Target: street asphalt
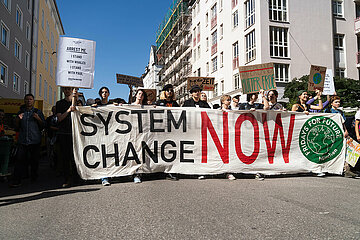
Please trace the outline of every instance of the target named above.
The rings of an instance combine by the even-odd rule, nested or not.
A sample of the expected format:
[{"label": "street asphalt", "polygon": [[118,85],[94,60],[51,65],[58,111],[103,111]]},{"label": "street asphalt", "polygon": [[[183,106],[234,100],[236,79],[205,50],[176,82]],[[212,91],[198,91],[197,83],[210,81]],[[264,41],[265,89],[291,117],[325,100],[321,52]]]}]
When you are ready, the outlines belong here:
[{"label": "street asphalt", "polygon": [[183,176],[179,181],[172,181],[154,176],[146,176],[142,184],[135,184],[127,178],[113,179],[113,185],[104,188],[99,182],[89,182],[71,188],[61,189],[61,178],[55,176],[53,171],[47,168],[35,184],[26,179],[22,186],[14,189],[8,187],[6,182],[0,183],[0,239],[151,239],[360,239],[360,179],[350,179],[339,176],[316,177],[309,175],[266,177],[264,181],[255,180],[252,176],[241,175],[237,180],[231,181],[219,176],[202,180]]}]

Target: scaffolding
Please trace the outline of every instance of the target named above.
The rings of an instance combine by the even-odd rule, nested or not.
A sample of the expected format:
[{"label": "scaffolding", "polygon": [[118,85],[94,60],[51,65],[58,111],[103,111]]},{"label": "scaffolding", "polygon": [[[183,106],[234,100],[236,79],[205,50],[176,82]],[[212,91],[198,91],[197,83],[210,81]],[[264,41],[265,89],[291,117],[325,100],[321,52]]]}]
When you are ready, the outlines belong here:
[{"label": "scaffolding", "polygon": [[162,77],[158,85],[164,85],[170,83],[174,85],[175,91],[178,95],[182,95],[184,88],[183,84],[186,79],[191,73],[191,65],[190,60],[192,55],[191,52],[191,48],[192,38],[190,29],[191,27],[191,7],[195,0],[174,0],[169,10],[161,24],[159,26],[156,36],[157,53],[158,61],[163,67],[159,73]]}]

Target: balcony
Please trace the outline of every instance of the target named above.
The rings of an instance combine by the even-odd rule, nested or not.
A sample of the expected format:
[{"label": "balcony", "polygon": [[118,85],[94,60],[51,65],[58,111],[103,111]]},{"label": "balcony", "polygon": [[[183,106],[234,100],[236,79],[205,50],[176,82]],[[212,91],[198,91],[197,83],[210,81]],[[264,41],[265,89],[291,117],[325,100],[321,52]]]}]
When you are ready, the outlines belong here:
[{"label": "balcony", "polygon": [[239,57],[237,57],[233,59],[233,70],[237,69],[239,66]]},{"label": "balcony", "polygon": [[356,18],[354,23],[355,27],[355,34],[360,34],[360,17],[359,17],[357,18]]},{"label": "balcony", "polygon": [[211,21],[211,29],[213,29],[217,24],[217,16],[216,16],[212,18]]},{"label": "balcony", "polygon": [[357,52],[357,68],[360,68],[360,52]]},{"label": "balcony", "polygon": [[213,54],[217,53],[217,44],[216,42],[213,46],[212,44],[211,51],[211,55],[215,55]]}]

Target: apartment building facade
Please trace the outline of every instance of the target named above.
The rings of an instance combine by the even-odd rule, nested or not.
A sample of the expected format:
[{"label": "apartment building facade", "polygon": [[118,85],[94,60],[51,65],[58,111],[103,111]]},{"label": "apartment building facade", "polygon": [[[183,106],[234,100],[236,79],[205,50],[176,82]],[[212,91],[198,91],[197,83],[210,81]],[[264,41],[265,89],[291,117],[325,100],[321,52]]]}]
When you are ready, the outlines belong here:
[{"label": "apartment building facade", "polygon": [[158,64],[156,53],[156,46],[151,46],[150,50],[150,54],[149,61],[148,65],[146,66],[144,74],[142,75],[144,87],[146,89],[156,89],[158,94],[160,89],[161,91],[161,86],[159,86],[159,83],[161,79],[161,75],[159,75],[159,73],[162,67]]},{"label": "apartment building facade", "polygon": [[[165,66],[161,72],[163,81],[161,83],[174,83],[181,101],[189,97],[186,89],[186,76],[215,77],[215,90],[207,93],[210,100],[217,104],[220,95],[225,94],[235,95],[241,93],[241,82],[237,67],[270,62],[274,63],[274,72],[281,101],[285,85],[294,78],[298,78],[309,73],[311,65],[317,65],[324,66],[333,71],[334,75],[356,79],[359,79],[360,57],[360,1],[338,0],[300,0],[198,0],[196,1],[188,1],[188,8],[191,13],[190,33],[184,32],[191,37],[191,47],[187,49],[185,54],[165,54],[164,47],[157,52],[162,59],[161,63]],[[176,78],[174,73],[169,66],[186,56],[189,65],[177,67],[178,72],[191,72],[181,78]],[[172,49],[181,48],[174,33],[170,32],[171,37],[168,44]],[[170,57],[175,56],[175,60]]]},{"label": "apartment building facade", "polygon": [[47,115],[51,114],[51,107],[55,105],[56,101],[60,99],[61,92],[59,87],[56,86],[55,75],[56,77],[57,55],[57,48],[60,35],[65,35],[57,5],[55,0],[34,0],[35,11],[34,12],[33,50],[32,83],[32,92],[36,98],[36,99],[43,100],[43,104],[44,114]]},{"label": "apartment building facade", "polygon": [[23,98],[30,90],[31,75],[30,66],[32,23],[33,7],[32,0],[1,0],[0,5],[0,27],[1,25],[0,41],[0,98],[14,98],[16,99]]},{"label": "apartment building facade", "polygon": [[212,101],[217,101],[220,95],[227,93],[233,95],[241,93],[241,83],[238,71],[238,66],[243,66],[270,62],[274,63],[274,71],[279,93],[282,97],[285,84],[294,78],[298,78],[309,73],[310,65],[321,65],[333,70],[334,74],[359,80],[358,57],[358,37],[354,27],[359,11],[358,1],[326,0],[313,1],[309,0],[298,1],[294,0],[234,0],[230,1],[220,0],[200,0],[193,5],[192,18],[193,38],[200,37],[200,41],[196,41],[192,48],[193,56],[192,66],[194,77],[200,72],[202,76],[210,76],[215,77],[215,91],[207,93]]}]

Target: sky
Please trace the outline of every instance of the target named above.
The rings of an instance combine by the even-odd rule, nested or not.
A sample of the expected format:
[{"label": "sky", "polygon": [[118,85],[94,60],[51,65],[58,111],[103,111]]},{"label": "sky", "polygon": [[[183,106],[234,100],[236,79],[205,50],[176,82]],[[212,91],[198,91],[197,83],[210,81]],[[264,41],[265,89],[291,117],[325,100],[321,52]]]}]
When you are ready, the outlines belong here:
[{"label": "sky", "polygon": [[140,77],[144,72],[145,68],[149,62],[150,50],[151,45],[156,45],[156,32],[171,4],[172,0],[159,0],[155,1],[143,0],[138,1],[114,0],[104,0],[100,1],[92,0],[56,0],[66,37],[72,37],[92,40],[96,42],[95,70],[94,89],[80,89],[84,94],[86,99],[99,97],[98,94],[99,87],[105,86],[110,89],[110,98],[121,98],[128,99],[129,89],[127,85],[119,84],[116,83],[116,73]]}]

